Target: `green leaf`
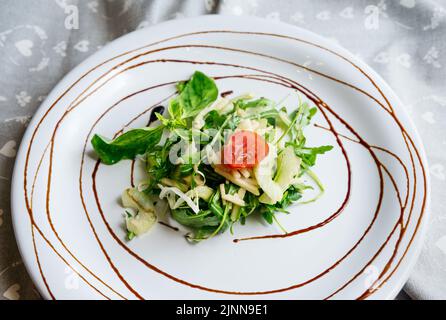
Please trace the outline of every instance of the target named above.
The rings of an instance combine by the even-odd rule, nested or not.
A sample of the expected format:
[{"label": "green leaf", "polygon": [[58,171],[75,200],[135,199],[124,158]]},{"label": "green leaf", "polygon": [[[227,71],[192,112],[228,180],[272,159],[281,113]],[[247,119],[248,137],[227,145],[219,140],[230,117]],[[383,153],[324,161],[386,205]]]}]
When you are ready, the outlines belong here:
[{"label": "green leaf", "polygon": [[197,243],[203,240],[205,240],[209,238],[215,231],[217,227],[209,227],[205,226],[198,229],[194,229],[194,232],[186,235],[186,239],[192,243]]},{"label": "green leaf", "polygon": [[127,218],[131,218],[133,215],[127,210],[125,210]]},{"label": "green leaf", "polygon": [[181,81],[177,83],[176,86],[177,92],[180,93],[183,91],[187,83],[187,81]]},{"label": "green leaf", "polygon": [[271,225],[274,221],[274,216],[276,212],[280,212],[289,213],[286,209],[288,207],[294,202],[300,199],[302,195],[301,194],[299,189],[291,185],[286,191],[280,201],[273,205],[264,205],[260,208],[263,219]]},{"label": "green leaf", "polygon": [[220,223],[221,219],[213,214],[212,211],[208,210],[201,211],[196,214],[189,209],[177,209],[172,211],[172,216],[176,221],[185,226],[193,228],[212,227],[217,227]]},{"label": "green leaf", "polygon": [[291,186],[284,194],[283,198],[282,199],[277,205],[278,208],[284,209],[290,205],[294,202],[298,200],[302,197],[301,192],[299,189],[293,186]]},{"label": "green leaf", "polygon": [[210,78],[203,73],[198,71],[196,71],[191,78],[185,85],[177,86],[181,91],[180,95],[175,99],[178,103],[182,110],[182,118],[184,119],[195,116],[203,109],[208,106],[216,100],[218,96],[218,89],[213,79]]},{"label": "green leaf", "polygon": [[257,99],[253,100],[240,99],[238,100],[234,103],[236,107],[243,109],[256,108],[260,108],[268,106],[272,104],[271,100],[267,99],[262,97],[262,98]]},{"label": "green leaf", "polygon": [[203,164],[203,163],[199,165],[199,170],[203,173],[206,178],[206,184],[211,187],[213,188],[217,188],[219,184],[223,183],[225,182],[225,178],[215,172],[213,168],[209,165]]},{"label": "green leaf", "polygon": [[174,166],[169,159],[169,152],[172,146],[176,141],[170,139],[162,146],[158,145],[147,151],[146,158],[146,170],[148,177],[149,188],[155,187],[163,177],[168,177]]},{"label": "green leaf", "polygon": [[204,130],[205,129],[211,129],[220,128],[223,124],[225,121],[227,117],[223,115],[220,115],[217,111],[213,110],[206,115],[205,122]]},{"label": "green leaf", "polygon": [[308,125],[313,117],[317,112],[317,108],[316,107],[310,108],[308,104],[304,103],[302,106],[303,110],[301,119],[299,125],[302,128]]},{"label": "green leaf", "polygon": [[268,224],[272,224],[273,223],[273,219],[274,211],[270,210],[269,210],[262,212],[262,216],[264,219]]},{"label": "green leaf", "polygon": [[102,162],[109,165],[114,164],[123,159],[133,159],[138,155],[144,154],[147,150],[156,146],[161,139],[164,128],[164,126],[157,126],[159,127],[150,128],[134,129],[123,134],[114,140],[111,141],[106,138],[96,134],[93,137],[91,141],[93,147]]},{"label": "green leaf", "polygon": [[136,236],[135,233],[131,232],[132,231],[127,231],[127,239],[130,241]]},{"label": "green leaf", "polygon": [[224,214],[224,210],[220,204],[220,192],[218,189],[212,196],[209,201],[209,208],[217,217],[222,218]]},{"label": "green leaf", "polygon": [[193,173],[194,171],[194,164],[190,163],[185,163],[187,164],[182,164],[178,166],[178,171],[180,175],[180,177],[184,177],[189,175]]},{"label": "green leaf", "polygon": [[310,167],[315,165],[316,161],[318,155],[323,154],[333,149],[333,146],[329,145],[327,145],[316,147],[303,147],[294,145],[294,149],[297,156],[301,158],[304,163]]}]

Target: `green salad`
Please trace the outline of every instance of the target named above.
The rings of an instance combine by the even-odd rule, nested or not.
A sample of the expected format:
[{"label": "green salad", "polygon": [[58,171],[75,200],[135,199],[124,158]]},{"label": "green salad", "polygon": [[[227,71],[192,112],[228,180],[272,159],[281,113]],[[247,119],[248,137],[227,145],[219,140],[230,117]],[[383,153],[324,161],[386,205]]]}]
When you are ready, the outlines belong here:
[{"label": "green salad", "polygon": [[213,79],[196,70],[189,80],[176,85],[177,95],[169,101],[167,108],[160,106],[153,111],[148,127],[129,130],[112,141],[96,133],[90,142],[103,164],[111,165],[125,159],[143,161],[147,177],[137,187],[124,190],[122,196],[128,240],[140,235],[151,229],[159,217],[170,214],[173,219],[190,230],[185,238],[195,242],[211,238],[232,228],[235,223],[245,224],[249,215],[260,215],[269,224],[276,223],[285,232],[275,216],[279,213],[288,213],[287,208],[294,203],[298,203],[306,189],[314,188],[304,183],[303,175],[312,179],[319,190],[317,196],[304,202],[315,201],[324,191],[323,185],[311,169],[315,164],[317,156],[331,150],[332,146],[307,147],[303,129],[309,124],[317,109],[302,100],[294,111],[288,112],[286,108],[264,97],[257,98],[248,94],[229,99],[224,93],[219,98],[219,91]]}]

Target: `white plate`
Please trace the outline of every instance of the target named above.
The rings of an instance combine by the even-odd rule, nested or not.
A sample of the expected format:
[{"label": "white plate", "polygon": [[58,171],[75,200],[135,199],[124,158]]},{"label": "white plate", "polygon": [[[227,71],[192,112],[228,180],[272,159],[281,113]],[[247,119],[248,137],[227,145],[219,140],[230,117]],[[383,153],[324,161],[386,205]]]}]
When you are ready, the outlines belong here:
[{"label": "white plate", "polygon": [[[417,256],[426,219],[429,188],[425,155],[419,137],[394,93],[378,75],[351,54],[315,34],[288,25],[252,18],[206,16],[198,18],[167,22],[129,34],[115,41],[91,57],[67,75],[47,98],[30,123],[18,153],[13,179],[12,206],[16,236],[28,270],[44,298],[71,299],[123,298],[132,299],[204,298],[209,299],[323,299],[392,298],[401,289]],[[123,161],[113,166],[98,165],[89,141],[93,133],[112,136],[124,128],[144,126],[148,118],[147,108],[164,102],[175,90],[173,84],[160,85],[189,78],[195,69],[216,77],[220,91],[233,90],[235,94],[250,92],[278,100],[291,107],[296,105],[297,95],[290,86],[299,86],[310,98],[323,101],[314,122],[325,127],[333,126],[332,132],[312,125],[307,131],[309,145],[333,144],[335,148],[318,160],[315,170],[326,186],[325,196],[315,203],[292,207],[289,215],[279,215],[281,222],[293,236],[233,242],[236,238],[280,234],[280,230],[252,218],[245,226],[235,226],[233,236],[229,232],[197,245],[188,244],[180,233],[158,224],[149,234],[130,242],[126,242],[123,224],[123,211],[118,200],[123,189],[130,185],[131,161]],[[139,168],[135,168],[138,181]]]}]

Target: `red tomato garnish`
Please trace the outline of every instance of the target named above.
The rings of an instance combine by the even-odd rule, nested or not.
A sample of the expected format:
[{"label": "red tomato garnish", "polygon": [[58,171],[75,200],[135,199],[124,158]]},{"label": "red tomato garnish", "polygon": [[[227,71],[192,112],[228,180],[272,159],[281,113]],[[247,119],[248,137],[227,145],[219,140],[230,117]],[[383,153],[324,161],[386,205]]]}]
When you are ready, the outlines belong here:
[{"label": "red tomato garnish", "polygon": [[232,134],[223,148],[222,157],[222,163],[228,167],[233,169],[246,168],[252,168],[267,156],[269,149],[267,142],[262,137],[256,133],[251,131],[242,130]]}]

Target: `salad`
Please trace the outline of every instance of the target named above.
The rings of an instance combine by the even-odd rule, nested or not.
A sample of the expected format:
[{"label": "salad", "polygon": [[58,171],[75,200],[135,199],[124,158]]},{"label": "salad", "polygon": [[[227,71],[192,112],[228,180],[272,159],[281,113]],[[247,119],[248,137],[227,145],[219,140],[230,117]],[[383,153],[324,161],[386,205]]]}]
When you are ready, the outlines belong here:
[{"label": "salad", "polygon": [[294,203],[299,202],[305,190],[313,187],[304,183],[303,175],[313,180],[319,191],[317,196],[304,202],[315,201],[324,191],[323,185],[311,169],[315,164],[317,156],[331,150],[332,146],[307,147],[303,129],[309,124],[317,109],[300,100],[295,111],[289,112],[283,107],[264,97],[256,98],[249,93],[230,99],[226,97],[230,92],[220,94],[213,79],[196,70],[189,80],[176,85],[177,95],[169,101],[167,108],[160,106],[153,109],[148,127],[129,130],[112,141],[97,134],[91,140],[92,145],[102,163],[111,165],[125,159],[144,161],[147,178],[136,187],[124,190],[121,203],[125,209],[125,221],[129,240],[148,231],[162,215],[170,214],[173,219],[190,230],[185,238],[194,242],[209,239],[228,230],[238,223],[244,225],[250,215],[260,215],[269,224],[276,223],[285,232],[275,216],[279,213],[287,213],[287,208]]}]

